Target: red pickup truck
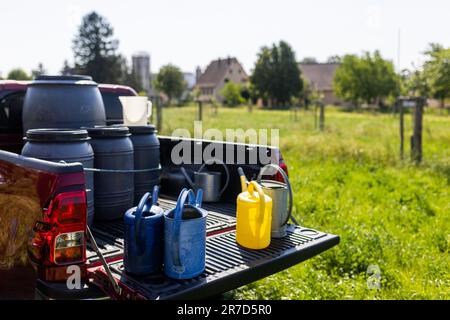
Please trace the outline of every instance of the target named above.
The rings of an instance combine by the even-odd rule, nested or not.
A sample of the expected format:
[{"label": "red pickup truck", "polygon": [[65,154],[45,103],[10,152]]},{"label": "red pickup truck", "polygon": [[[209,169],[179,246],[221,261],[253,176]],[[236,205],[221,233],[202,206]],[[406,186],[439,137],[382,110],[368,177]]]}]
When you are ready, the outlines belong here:
[{"label": "red pickup truck", "polygon": [[[288,235],[281,239],[273,239],[270,246],[263,250],[247,250],[238,246],[235,240],[235,201],[240,189],[237,167],[241,166],[248,177],[255,177],[263,164],[227,164],[231,176],[229,184],[221,202],[204,206],[208,210],[206,268],[203,274],[191,280],[172,280],[161,274],[142,277],[127,274],[123,269],[124,227],[122,219],[94,224],[92,231],[100,256],[86,234],[85,216],[86,212],[84,169],[81,164],[59,164],[18,155],[22,145],[21,109],[27,83],[21,82],[0,81],[0,200],[0,299],[17,298],[68,299],[190,299],[211,297],[239,287],[283,270],[312,257],[338,244],[338,236],[292,224],[288,227]],[[178,166],[171,162],[171,150],[181,141],[203,149],[213,143],[225,152],[236,145],[232,143],[159,136],[162,168],[160,205],[166,209],[174,207],[176,193],[183,183]],[[121,123],[121,108],[118,95],[136,95],[133,89],[121,86],[99,85],[104,100],[108,124]],[[240,145],[245,151],[247,160],[251,151],[263,151],[270,156],[277,155],[282,168],[287,172],[287,168],[277,148],[258,145]],[[66,281],[72,273],[70,267],[76,265],[81,270],[82,282],[79,288],[69,288]],[[184,167],[191,173],[200,165],[192,164]],[[215,170],[223,170],[219,165]]]}]

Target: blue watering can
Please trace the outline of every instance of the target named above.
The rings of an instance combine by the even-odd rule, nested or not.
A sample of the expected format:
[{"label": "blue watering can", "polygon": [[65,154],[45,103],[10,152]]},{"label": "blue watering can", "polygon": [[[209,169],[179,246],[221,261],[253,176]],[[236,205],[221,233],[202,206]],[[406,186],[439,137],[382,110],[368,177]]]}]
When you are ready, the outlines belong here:
[{"label": "blue watering can", "polygon": [[149,274],[160,270],[162,265],[164,218],[164,210],[157,206],[159,187],[155,185],[152,195],[147,192],[141,199],[137,207],[131,208],[125,213],[124,220],[125,224],[124,247],[124,267],[126,272],[138,275]]},{"label": "blue watering can", "polygon": [[205,267],[206,237],[206,227],[207,211],[201,208],[202,194],[202,189],[198,189],[196,198],[193,190],[183,189],[180,194],[175,208],[167,211],[164,215],[165,248],[164,249],[164,272],[168,277],[176,279],[188,279],[193,278],[199,275],[204,271]]}]

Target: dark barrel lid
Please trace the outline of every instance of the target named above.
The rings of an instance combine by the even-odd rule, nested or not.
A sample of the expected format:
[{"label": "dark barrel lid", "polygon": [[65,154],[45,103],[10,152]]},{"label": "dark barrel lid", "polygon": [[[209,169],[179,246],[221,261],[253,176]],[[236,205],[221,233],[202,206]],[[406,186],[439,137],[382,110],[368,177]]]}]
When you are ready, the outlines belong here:
[{"label": "dark barrel lid", "polygon": [[90,140],[87,130],[62,129],[31,129],[26,132],[25,141],[42,142],[74,142],[85,141]]},{"label": "dark barrel lid", "polygon": [[120,126],[95,126],[97,127],[85,128],[88,132],[90,137],[93,138],[101,138],[120,137],[126,137],[130,136],[130,133],[128,127]]},{"label": "dark barrel lid", "polygon": [[55,84],[69,84],[74,85],[72,84],[83,85],[98,85],[93,80],[91,76],[81,75],[69,75],[65,76],[57,75],[42,75],[36,77],[30,84],[30,85]]},{"label": "dark barrel lid", "polygon": [[157,132],[154,125],[147,125],[145,126],[130,126],[128,127],[131,134],[152,134]]}]

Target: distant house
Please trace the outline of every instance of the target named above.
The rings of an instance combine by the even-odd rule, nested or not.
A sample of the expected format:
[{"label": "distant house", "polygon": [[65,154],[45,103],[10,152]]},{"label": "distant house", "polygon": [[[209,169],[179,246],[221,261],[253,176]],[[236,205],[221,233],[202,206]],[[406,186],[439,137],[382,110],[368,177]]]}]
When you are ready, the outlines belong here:
[{"label": "distant house", "polygon": [[303,78],[307,80],[311,88],[323,94],[323,102],[326,104],[342,105],[344,102],[335,96],[333,88],[333,81],[336,70],[340,65],[339,63],[299,63],[299,67],[302,73]]},{"label": "distant house", "polygon": [[229,81],[243,85],[248,82],[248,76],[243,67],[236,58],[226,58],[212,61],[205,70],[204,72],[199,75],[196,86],[200,90],[200,95],[199,99],[205,101],[215,99],[218,101],[222,101],[222,97],[220,96],[220,92],[224,85]]}]

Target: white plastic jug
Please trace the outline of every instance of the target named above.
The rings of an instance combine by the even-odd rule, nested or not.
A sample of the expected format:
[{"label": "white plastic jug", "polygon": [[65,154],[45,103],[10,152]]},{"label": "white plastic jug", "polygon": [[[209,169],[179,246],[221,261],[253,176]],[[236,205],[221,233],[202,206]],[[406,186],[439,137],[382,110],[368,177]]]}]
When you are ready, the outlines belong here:
[{"label": "white plastic jug", "polygon": [[142,96],[120,96],[119,98],[121,102],[123,111],[123,124],[126,126],[144,126],[148,124],[148,119],[151,115],[152,106],[151,101],[148,100],[148,97]]}]

